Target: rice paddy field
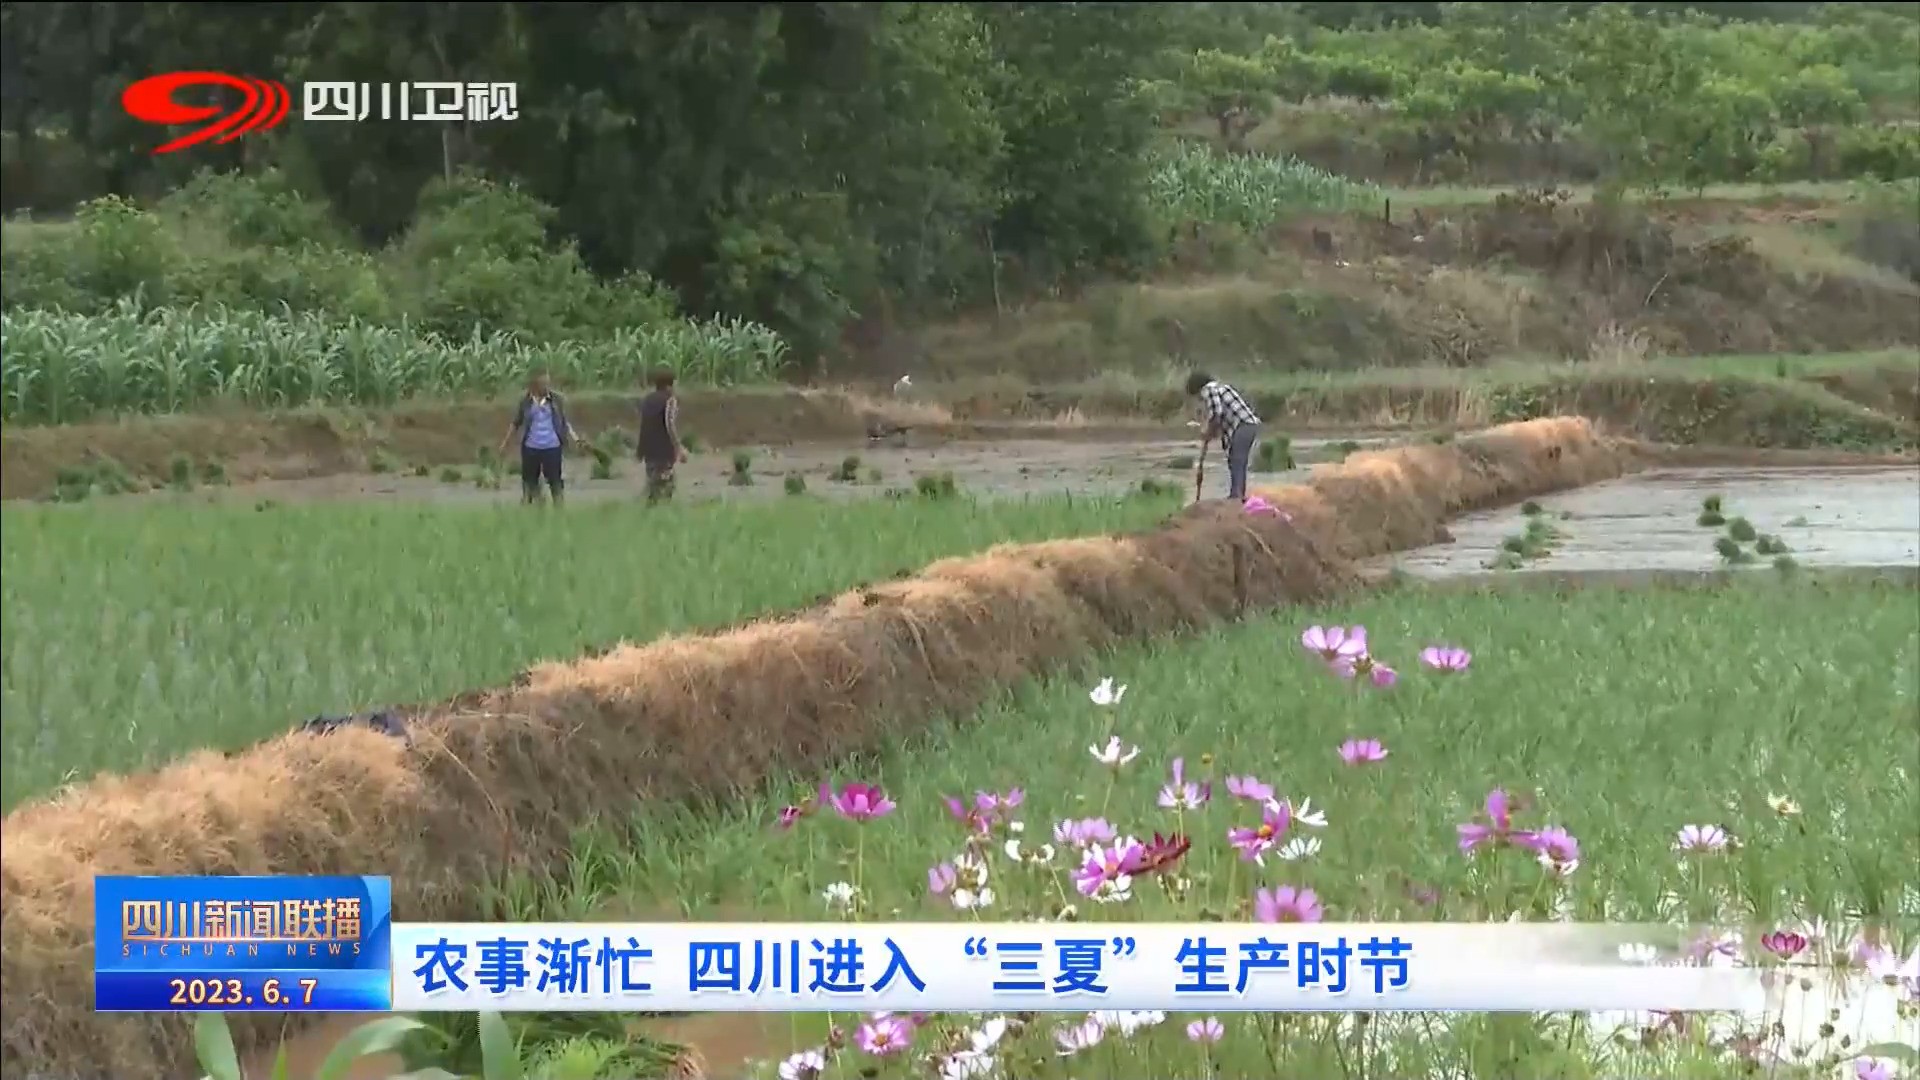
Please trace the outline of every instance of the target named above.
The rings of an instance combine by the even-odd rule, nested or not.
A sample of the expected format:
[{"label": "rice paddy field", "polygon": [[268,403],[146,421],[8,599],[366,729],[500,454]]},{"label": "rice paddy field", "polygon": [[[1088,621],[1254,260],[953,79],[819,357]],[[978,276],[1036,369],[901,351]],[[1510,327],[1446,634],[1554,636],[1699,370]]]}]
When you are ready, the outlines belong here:
[{"label": "rice paddy field", "polygon": [[655,515],[630,501],[571,507],[563,514],[532,514],[519,507],[469,508],[360,504],[14,507],[0,511],[7,541],[0,553],[5,725],[0,776],[6,807],[99,772],[153,766],[196,747],[239,749],[309,718],[427,701],[507,681],[532,662],[574,658],[591,647],[704,630],[793,609],[856,584],[916,569],[934,559],[1013,542],[1145,527],[1165,516],[1173,499],[1060,499],[983,502],[921,498],[841,504],[796,497],[750,508],[694,505]]},{"label": "rice paddy field", "polygon": [[[1044,679],[1011,684],[973,714],[933,724],[882,756],[840,760],[827,774],[786,775],[717,805],[661,806],[581,833],[562,876],[473,882],[490,917],[515,920],[694,919],[1085,921],[1608,921],[1716,928],[1689,939],[1692,962],[1776,964],[1800,977],[1767,1015],[1159,1015],[709,1018],[699,1032],[651,1020],[632,1038],[700,1046],[712,1077],[1162,1079],[1765,1077],[1876,1080],[1912,1075],[1920,1026],[1920,616],[1910,578],[1846,578],[1759,568],[1676,587],[1580,587],[1514,575],[1465,583],[1396,583],[1328,605],[1288,607],[1199,636],[1130,645]],[[360,712],[504,684],[527,665],[629,640],[718,629],[997,543],[1130,530],[1164,519],[1174,498],[975,500],[917,497],[840,504],[799,497],[761,505],[688,504],[663,513],[624,503],[570,506],[562,513],[404,505],[161,503],[6,508],[4,520],[4,788],[8,808],[104,770],[147,768],[204,745],[238,749],[313,715]],[[526,1045],[537,1063],[620,1046]],[[864,822],[842,812],[854,798],[881,799],[887,811]],[[538,1066],[526,1076],[626,1077]]]},{"label": "rice paddy field", "polygon": [[[1765,1018],[1392,1016],[1361,1027],[1345,1017],[1068,1016],[954,1032],[958,1017],[914,1035],[916,1053],[996,1036],[994,1053],[1014,1076],[1376,1077],[1848,1076],[1863,1048],[1920,1037],[1914,949],[1920,948],[1920,712],[1920,608],[1904,585],[1799,581],[1759,573],[1727,588],[1400,589],[1328,610],[1292,610],[1193,641],[1128,649],[1079,674],[1021,687],[979,714],[882,760],[850,762],[833,776],[800,776],[717,814],[657,816],[589,841],[565,883],[512,882],[498,897],[501,918],[683,917],[1045,920],[1642,921],[1727,927],[1701,948],[1753,962],[1794,963],[1819,981],[1850,963],[1867,970],[1846,999],[1805,994]],[[1395,672],[1344,677],[1321,654],[1335,625],[1366,636],[1368,654]],[[876,785],[896,808],[866,824],[844,819],[819,788]],[[762,1039],[787,1054],[830,1053],[816,1024],[782,1021]],[[831,1075],[908,1076],[901,1062],[862,1053],[854,1039]],[[1535,851],[1466,841],[1508,826],[1555,838]],[[1759,944],[1775,931],[1806,939],[1791,955]],[[773,1052],[758,1075],[788,1076]]]}]

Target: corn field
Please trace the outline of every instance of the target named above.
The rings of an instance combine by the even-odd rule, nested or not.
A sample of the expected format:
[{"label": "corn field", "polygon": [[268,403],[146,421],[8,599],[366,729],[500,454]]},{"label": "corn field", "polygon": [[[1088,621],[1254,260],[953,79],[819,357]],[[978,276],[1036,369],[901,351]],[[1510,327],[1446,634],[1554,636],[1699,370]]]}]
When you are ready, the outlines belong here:
[{"label": "corn field", "polygon": [[1294,159],[1253,154],[1220,155],[1203,146],[1182,144],[1156,157],[1149,172],[1148,197],[1165,219],[1173,223],[1202,222],[1231,225],[1255,234],[1302,213],[1376,208],[1384,197],[1377,186],[1337,176]]},{"label": "corn field", "polygon": [[383,405],[414,397],[492,394],[516,387],[536,368],[550,371],[559,385],[575,389],[632,387],[654,366],[671,367],[686,385],[725,386],[771,381],[787,363],[787,344],[767,327],[741,320],[705,323],[688,320],[619,331],[610,341],[529,346],[504,333],[452,342],[424,332],[308,313],[275,316],[225,308],[139,308],[125,301],[112,312],[91,317],[38,308],[0,313],[0,383],[5,387],[1,416],[9,422],[64,423],[100,415],[181,412],[222,401],[261,409],[321,405]]}]

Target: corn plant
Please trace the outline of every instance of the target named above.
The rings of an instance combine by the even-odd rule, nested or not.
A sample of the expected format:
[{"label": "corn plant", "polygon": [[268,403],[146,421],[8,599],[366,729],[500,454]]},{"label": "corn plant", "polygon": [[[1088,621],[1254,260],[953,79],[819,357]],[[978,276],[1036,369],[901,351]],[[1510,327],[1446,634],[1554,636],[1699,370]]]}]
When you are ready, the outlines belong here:
[{"label": "corn plant", "polygon": [[1148,177],[1148,198],[1165,219],[1177,223],[1195,222],[1228,225],[1256,233],[1304,213],[1351,210],[1378,206],[1383,196],[1376,186],[1333,175],[1298,160],[1253,154],[1221,156],[1203,147],[1185,144],[1156,157]]},{"label": "corn plant", "polygon": [[310,313],[271,315],[222,307],[142,309],[135,300],[123,300],[114,310],[94,317],[38,308],[0,313],[0,416],[9,421],[64,423],[102,414],[180,412],[219,401],[259,408],[286,408],[317,404],[384,405],[416,396],[494,394],[517,386],[531,370],[545,368],[561,385],[576,388],[628,388],[653,367],[670,367],[686,384],[720,386],[771,381],[787,363],[787,345],[776,333],[755,323],[682,321],[619,331],[607,342],[530,346],[503,332],[454,342],[403,324],[395,327]]}]

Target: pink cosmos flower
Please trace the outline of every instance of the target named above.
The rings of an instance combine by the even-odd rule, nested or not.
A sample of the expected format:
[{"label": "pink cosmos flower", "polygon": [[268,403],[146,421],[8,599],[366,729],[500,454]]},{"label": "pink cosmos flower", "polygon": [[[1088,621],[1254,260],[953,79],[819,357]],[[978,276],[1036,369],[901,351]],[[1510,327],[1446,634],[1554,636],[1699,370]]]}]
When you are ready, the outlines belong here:
[{"label": "pink cosmos flower", "polygon": [[1268,802],[1264,807],[1260,824],[1253,827],[1233,827],[1228,830],[1228,842],[1240,852],[1242,859],[1262,864],[1264,855],[1283,839],[1291,823],[1291,809],[1288,803],[1276,800]]},{"label": "pink cosmos flower", "polygon": [[1251,776],[1229,777],[1224,782],[1229,794],[1239,798],[1265,803],[1273,800],[1274,792],[1272,787]]},{"label": "pink cosmos flower", "polygon": [[981,814],[996,818],[1004,818],[1008,813],[1022,805],[1024,798],[1024,790],[1016,787],[1008,790],[1005,794],[983,791],[977,791],[975,795],[975,809]]},{"label": "pink cosmos flower", "polygon": [[1467,670],[1471,662],[1471,654],[1466,650],[1449,646],[1434,646],[1423,649],[1419,655],[1421,662],[1430,668],[1442,672],[1459,672]]},{"label": "pink cosmos flower", "polygon": [[1088,849],[1082,865],[1075,875],[1077,890],[1084,895],[1091,897],[1105,893],[1125,894],[1129,889],[1132,875],[1138,870],[1144,850],[1139,843],[1127,838],[1105,847],[1096,844]]},{"label": "pink cosmos flower", "polygon": [[1364,676],[1375,687],[1384,689],[1396,685],[1398,674],[1396,670],[1365,653],[1342,657],[1330,663],[1335,673],[1346,679],[1353,679]]},{"label": "pink cosmos flower", "polygon": [[1291,522],[1291,515],[1260,495],[1250,495],[1243,502],[1243,510],[1247,515],[1269,516],[1276,517],[1285,522]]},{"label": "pink cosmos flower", "polygon": [[1893,1074],[1890,1065],[1881,1058],[1862,1058],[1856,1059],[1855,1066],[1855,1074],[1856,1080],[1892,1080]]},{"label": "pink cosmos flower", "polygon": [[1728,847],[1729,837],[1724,829],[1716,825],[1685,825],[1678,833],[1673,846],[1673,850],[1685,853],[1720,853]]},{"label": "pink cosmos flower", "polygon": [[1322,921],[1324,912],[1315,892],[1307,888],[1296,889],[1291,886],[1280,886],[1272,890],[1260,889],[1256,891],[1253,908],[1255,921],[1266,923],[1298,922],[1305,923]]},{"label": "pink cosmos flower", "polygon": [[1351,739],[1342,743],[1338,749],[1339,757],[1350,766],[1383,761],[1389,754],[1380,741],[1375,739]]},{"label": "pink cosmos flower", "polygon": [[777,814],[777,827],[783,830],[790,829],[802,818],[807,814],[807,807],[795,805],[789,805],[782,808]]},{"label": "pink cosmos flower", "polygon": [[1103,818],[1064,820],[1055,825],[1053,835],[1056,842],[1077,847],[1084,847],[1113,840],[1117,834],[1113,826]]},{"label": "pink cosmos flower", "polygon": [[1172,762],[1170,783],[1162,788],[1159,797],[1159,804],[1162,808],[1186,810],[1197,809],[1211,799],[1211,785],[1185,781],[1183,759],[1177,758]]},{"label": "pink cosmos flower", "polygon": [[856,1042],[863,1051],[876,1056],[888,1056],[906,1049],[912,1041],[912,1026],[906,1020],[888,1015],[863,1023],[856,1033]]},{"label": "pink cosmos flower", "polygon": [[1790,960],[1804,950],[1808,944],[1807,937],[1792,931],[1777,930],[1761,936],[1760,942],[1763,947],[1780,958]]},{"label": "pink cosmos flower", "polygon": [[829,783],[823,782],[820,789],[821,802],[830,803],[840,815],[851,820],[864,822],[888,815],[896,808],[896,804],[885,796],[880,787],[858,782],[847,782],[836,792]]},{"label": "pink cosmos flower", "polygon": [[1346,658],[1359,656],[1367,653],[1367,638],[1364,626],[1355,626],[1349,629],[1338,626],[1323,627],[1316,625],[1307,629],[1303,634],[1301,640],[1304,647],[1316,653],[1324,660],[1330,663]]},{"label": "pink cosmos flower", "polygon": [[934,895],[946,895],[958,882],[958,871],[952,863],[944,862],[928,869],[928,880],[930,892]]},{"label": "pink cosmos flower", "polygon": [[1535,831],[1517,834],[1514,839],[1517,844],[1535,852],[1542,866],[1560,876],[1570,875],[1579,865],[1579,848],[1577,840],[1562,827],[1555,826]]},{"label": "pink cosmos flower", "polygon": [[992,826],[985,815],[958,797],[944,796],[943,800],[951,816],[972,832],[983,834],[990,832]]},{"label": "pink cosmos flower", "polygon": [[1473,822],[1457,825],[1460,851],[1468,854],[1483,844],[1490,844],[1496,847],[1506,845],[1512,838],[1511,802],[1506,792],[1497,788],[1488,794],[1485,801],[1485,811],[1486,823]]},{"label": "pink cosmos flower", "polygon": [[1186,1034],[1190,1041],[1209,1044],[1219,1042],[1224,1036],[1225,1030],[1223,1024],[1214,1016],[1190,1022],[1186,1029]]}]

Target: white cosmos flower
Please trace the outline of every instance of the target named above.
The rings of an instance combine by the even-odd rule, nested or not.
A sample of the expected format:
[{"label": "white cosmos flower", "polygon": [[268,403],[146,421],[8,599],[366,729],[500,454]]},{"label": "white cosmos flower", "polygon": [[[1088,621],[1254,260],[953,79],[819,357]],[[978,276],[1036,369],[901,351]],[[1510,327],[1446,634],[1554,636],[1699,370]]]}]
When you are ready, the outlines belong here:
[{"label": "white cosmos flower", "polygon": [[989,875],[989,867],[986,859],[971,850],[966,850],[955,856],[952,861],[957,883],[977,891],[986,885]]},{"label": "white cosmos flower", "polygon": [[826,887],[821,895],[829,908],[839,911],[850,911],[857,905],[859,890],[848,882],[836,882]]},{"label": "white cosmos flower", "polygon": [[1009,859],[1017,862],[1035,865],[1043,865],[1051,862],[1057,851],[1051,843],[1043,843],[1030,847],[1025,845],[1018,839],[1008,839],[1004,845],[1004,851]]},{"label": "white cosmos flower", "polygon": [[1315,828],[1324,828],[1327,824],[1327,820],[1323,812],[1314,811],[1311,804],[1311,798],[1302,800],[1297,806],[1293,806],[1289,800],[1292,821]]},{"label": "white cosmos flower", "polygon": [[997,1068],[997,1062],[994,1057],[981,1051],[963,1050],[953,1053],[940,1060],[937,1073],[939,1080],[982,1080],[993,1075]]},{"label": "white cosmos flower", "polygon": [[1131,875],[1122,874],[1114,878],[1102,881],[1097,887],[1091,898],[1098,903],[1120,903],[1129,900],[1131,896]]},{"label": "white cosmos flower", "polygon": [[1287,861],[1297,861],[1313,857],[1321,850],[1322,844],[1318,838],[1309,836],[1296,836],[1285,844],[1278,852],[1278,858]]},{"label": "white cosmos flower", "polygon": [[957,910],[976,910],[990,907],[994,900],[994,894],[991,888],[982,888],[977,891],[964,888],[956,888],[951,894],[951,901]]},{"label": "white cosmos flower", "polygon": [[825,1072],[826,1061],[822,1052],[818,1050],[806,1050],[794,1054],[785,1059],[779,1067],[779,1080],[815,1080]]},{"label": "white cosmos flower", "polygon": [[1767,801],[1772,810],[1777,814],[1783,817],[1795,816],[1801,814],[1801,807],[1797,802],[1788,796],[1769,793]]},{"label": "white cosmos flower", "polygon": [[1089,695],[1092,702],[1100,707],[1113,706],[1120,703],[1128,687],[1124,684],[1116,686],[1113,678],[1109,677],[1101,680],[1092,690]]},{"label": "white cosmos flower", "polygon": [[1089,750],[1096,760],[1102,764],[1116,769],[1128,763],[1140,754],[1140,748],[1136,746],[1125,747],[1118,736],[1113,736],[1104,748],[1090,745]]},{"label": "white cosmos flower", "polygon": [[1166,1014],[1160,1011],[1103,1011],[1090,1014],[1090,1020],[1108,1031],[1116,1032],[1123,1038],[1130,1037],[1142,1030],[1165,1022]]},{"label": "white cosmos flower", "polygon": [[1650,966],[1658,960],[1658,951],[1655,946],[1645,943],[1628,943],[1618,946],[1618,955],[1621,962],[1642,966]]}]

